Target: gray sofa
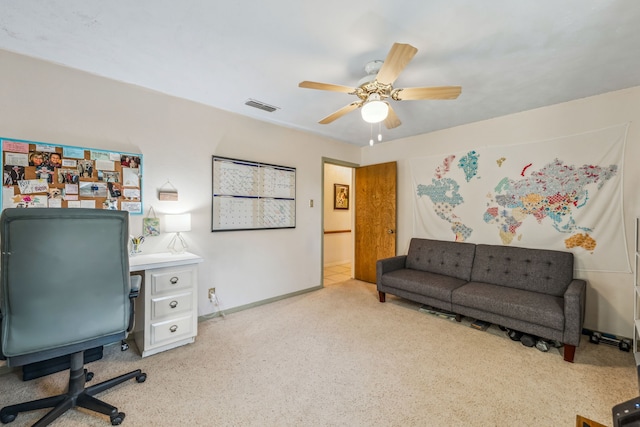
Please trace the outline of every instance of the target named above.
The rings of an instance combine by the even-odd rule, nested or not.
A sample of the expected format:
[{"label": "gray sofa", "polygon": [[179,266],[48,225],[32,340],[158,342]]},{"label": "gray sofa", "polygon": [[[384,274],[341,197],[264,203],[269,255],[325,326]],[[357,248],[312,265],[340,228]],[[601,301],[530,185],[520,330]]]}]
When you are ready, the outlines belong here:
[{"label": "gray sofa", "polygon": [[385,302],[386,293],[456,313],[456,320],[461,321],[463,315],[564,344],[564,360],[573,362],[576,347],[579,343],[584,319],[586,281],[573,278],[573,254],[569,252],[457,242],[412,238],[407,255],[377,260],[377,287],[380,302]]}]

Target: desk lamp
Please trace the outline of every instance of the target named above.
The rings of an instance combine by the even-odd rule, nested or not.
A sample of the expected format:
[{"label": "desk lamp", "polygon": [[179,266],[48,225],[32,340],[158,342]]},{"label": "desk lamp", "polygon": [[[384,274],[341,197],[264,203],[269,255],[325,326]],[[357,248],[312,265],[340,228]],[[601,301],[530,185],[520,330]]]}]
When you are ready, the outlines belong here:
[{"label": "desk lamp", "polygon": [[165,231],[168,233],[176,233],[176,234],[168,245],[170,251],[175,254],[181,254],[185,252],[188,247],[187,244],[180,233],[182,232],[191,231],[191,216],[190,212],[185,214],[166,215],[165,220]]}]

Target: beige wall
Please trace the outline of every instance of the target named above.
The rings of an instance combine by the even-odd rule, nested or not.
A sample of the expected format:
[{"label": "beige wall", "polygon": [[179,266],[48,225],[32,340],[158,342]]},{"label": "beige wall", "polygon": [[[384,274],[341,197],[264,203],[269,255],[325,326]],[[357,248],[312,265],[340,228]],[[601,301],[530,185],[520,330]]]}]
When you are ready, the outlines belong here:
[{"label": "beige wall", "polygon": [[[251,119],[194,103],[0,50],[0,136],[35,141],[143,153],[143,195],[145,212],[151,204],[157,213],[192,212],[192,232],[183,233],[191,251],[205,258],[199,269],[199,315],[214,311],[205,293],[208,287],[215,286],[223,308],[229,309],[322,285],[322,214],[320,202],[310,209],[308,199],[322,200],[323,157],[327,157],[357,163],[361,154],[358,147]],[[296,229],[225,232],[211,233],[211,155],[216,155],[297,167],[296,197]],[[168,181],[179,190],[179,202],[159,202],[156,191]],[[163,234],[146,240],[143,252],[164,252],[171,236]],[[130,225],[134,233],[141,232],[141,216],[131,216]]]},{"label": "beige wall", "polygon": [[[634,229],[634,218],[640,215],[640,169],[637,165],[640,154],[640,87],[609,93],[480,122],[432,133],[364,148],[362,152],[362,165],[398,160],[398,253],[406,253],[413,226],[413,187],[408,160],[412,158],[447,153],[491,145],[507,145],[539,141],[596,130],[615,125],[629,122],[623,170],[624,211],[627,243],[630,255],[633,255]],[[633,305],[632,274],[592,272],[580,272],[579,276],[588,280],[586,327],[628,337],[632,337]]]},{"label": "beige wall", "polygon": [[[184,234],[192,250],[206,260],[200,267],[199,314],[207,314],[213,310],[206,297],[206,288],[215,285],[224,309],[233,308],[321,285],[323,218],[320,203],[310,209],[308,200],[321,201],[323,194],[323,157],[364,165],[398,160],[398,253],[405,253],[412,231],[412,192],[408,159],[487,145],[505,145],[542,140],[594,130],[630,121],[625,157],[624,178],[624,207],[627,245],[632,251],[634,218],[640,214],[638,191],[640,171],[636,164],[640,156],[640,87],[601,95],[361,149],[355,146],[250,119],[198,104],[0,50],[0,136],[44,142],[144,153],[144,211],[152,204],[158,214],[190,211],[193,216],[193,231]],[[211,155],[217,155],[297,167],[296,229],[210,233],[211,180]],[[581,273],[589,282],[586,327],[625,336],[632,335],[632,274]],[[159,202],[156,191],[168,181],[179,190],[180,202]],[[165,234],[147,240],[143,249],[147,252],[163,251],[171,238]],[[133,233],[141,231],[141,216],[133,216],[130,222]]]}]

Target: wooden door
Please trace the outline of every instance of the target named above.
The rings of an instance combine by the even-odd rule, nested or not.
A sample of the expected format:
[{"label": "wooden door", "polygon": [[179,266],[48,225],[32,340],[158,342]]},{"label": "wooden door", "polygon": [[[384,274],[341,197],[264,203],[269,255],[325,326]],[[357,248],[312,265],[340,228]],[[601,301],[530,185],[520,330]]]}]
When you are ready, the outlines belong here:
[{"label": "wooden door", "polygon": [[397,162],[390,162],[356,168],[355,175],[355,240],[354,275],[356,279],[376,283],[376,263],[378,259],[389,257],[396,255],[396,192]]}]

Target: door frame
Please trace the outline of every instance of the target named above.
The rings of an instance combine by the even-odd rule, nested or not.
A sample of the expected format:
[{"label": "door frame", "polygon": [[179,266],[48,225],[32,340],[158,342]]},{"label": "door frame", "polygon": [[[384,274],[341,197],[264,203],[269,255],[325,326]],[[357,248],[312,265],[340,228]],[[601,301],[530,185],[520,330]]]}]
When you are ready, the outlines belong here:
[{"label": "door frame", "polygon": [[[320,206],[321,210],[320,233],[321,246],[320,251],[321,256],[320,259],[320,286],[324,288],[324,230],[325,218],[324,214],[325,208],[325,164],[329,164],[338,166],[347,167],[353,169],[361,166],[359,164],[322,156],[321,161],[321,201]],[[355,217],[355,192],[352,187],[350,204],[353,208],[352,215],[352,224]],[[355,257],[355,249],[353,255]]]}]

